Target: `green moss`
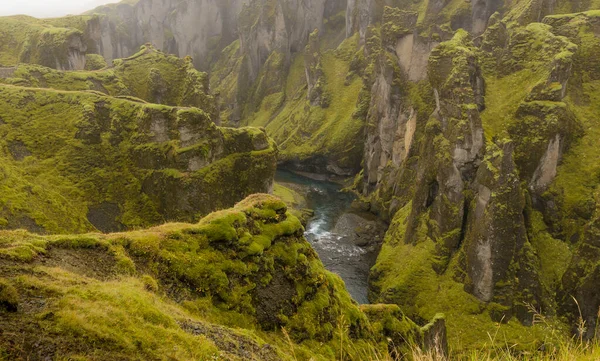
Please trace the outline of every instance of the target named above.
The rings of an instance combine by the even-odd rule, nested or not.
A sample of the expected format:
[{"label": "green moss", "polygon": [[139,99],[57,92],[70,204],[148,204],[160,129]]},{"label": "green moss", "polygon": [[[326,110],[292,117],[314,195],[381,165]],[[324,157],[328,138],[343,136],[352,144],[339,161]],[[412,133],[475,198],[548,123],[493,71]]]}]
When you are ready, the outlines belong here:
[{"label": "green moss", "polygon": [[487,139],[491,139],[494,137],[503,137],[507,135],[506,131],[509,125],[517,121],[515,115],[519,106],[531,92],[534,86],[546,76],[544,73],[533,71],[529,69],[525,69],[500,78],[492,76],[486,78],[486,109],[481,113],[482,122]]},{"label": "green moss", "polygon": [[158,282],[152,276],[148,275],[145,275],[141,278],[145,289],[150,292],[158,292],[159,288]]},{"label": "green moss", "polygon": [[557,289],[568,266],[571,259],[571,252],[568,245],[564,242],[553,238],[549,233],[542,216],[539,212],[534,212],[532,218],[532,232],[531,243],[536,252],[539,257],[541,266],[540,273],[542,280],[547,287],[553,290]]},{"label": "green moss", "polygon": [[[422,321],[432,319],[439,312],[444,312],[448,331],[448,341],[453,351],[459,354],[473,348],[501,346],[506,341],[518,344],[520,348],[532,350],[538,346],[537,342],[544,337],[546,331],[541,327],[528,328],[513,320],[499,327],[494,322],[490,314],[494,314],[494,307],[481,302],[465,291],[464,284],[456,280],[461,278],[460,257],[454,257],[443,274],[438,275],[433,267],[437,260],[435,243],[427,236],[425,223],[419,226],[419,240],[415,245],[403,242],[406,231],[407,223],[412,207],[410,203],[396,213],[386,237],[376,264],[370,273],[374,292],[370,294],[370,300],[399,304],[408,317]],[[498,333],[497,339],[490,340],[486,335]]]},{"label": "green moss", "polygon": [[99,70],[104,68],[107,67],[107,63],[103,56],[96,54],[86,54],[86,61],[85,70]]},{"label": "green moss", "polygon": [[306,79],[304,63],[303,55],[299,52],[293,59],[290,66],[286,80],[285,93],[288,100],[293,100],[305,95],[303,92],[306,86]]},{"label": "green moss", "polygon": [[79,29],[63,27],[61,25],[53,26],[50,21],[46,21],[26,16],[0,17],[0,35],[4,41],[0,45],[0,65],[6,66],[15,65],[20,62],[29,62],[54,67],[58,65],[65,65],[66,61],[68,42],[71,36],[79,36],[83,34]]},{"label": "green moss", "polygon": [[[292,89],[301,83],[288,77],[288,98],[282,108],[264,125],[268,134],[274,138],[279,145],[282,160],[297,159],[306,159],[313,156],[323,155],[335,160],[338,164],[348,167],[353,167],[357,159],[355,155],[362,150],[357,139],[362,133],[362,120],[352,117],[361,87],[361,79],[354,79],[350,85],[344,85],[349,64],[329,51],[323,54],[322,64],[326,79],[325,92],[331,94],[330,105],[325,110],[319,106],[309,106],[304,97],[289,98],[290,94],[296,94]],[[293,72],[289,76],[301,79],[299,73]],[[258,124],[251,120],[250,125]]]},{"label": "green moss", "polygon": [[[7,228],[24,228],[49,233],[86,232],[95,229],[88,219],[88,210],[113,204],[117,207],[111,214],[112,219],[127,227],[142,227],[163,222],[165,218],[192,220],[217,208],[229,206],[251,193],[268,189],[269,177],[275,166],[275,147],[262,131],[249,129],[231,130],[216,127],[211,121],[211,113],[197,109],[181,109],[114,98],[93,93],[35,89],[1,85],[0,116],[7,121],[0,128],[4,151],[0,165],[6,175],[0,185],[6,191],[0,200],[4,206],[2,216],[8,220]],[[160,194],[170,189],[179,189],[196,194],[204,200],[191,202],[189,208],[181,207],[181,201],[171,197],[161,198]],[[183,176],[173,177],[164,169],[175,169]],[[219,185],[222,192],[213,192],[215,183]]]},{"label": "green moss", "polygon": [[46,244],[45,240],[38,236],[33,235],[23,231],[9,232],[11,231],[1,231],[2,235],[0,238],[0,243],[3,247],[0,248],[0,257],[4,259],[15,260],[23,262],[27,262],[30,261],[39,254],[45,252]]},{"label": "green moss", "polygon": [[382,40],[385,45],[395,46],[397,39],[405,35],[410,34],[417,20],[418,16],[417,12],[409,12],[401,10],[398,8],[394,8],[386,6],[384,9],[382,23]]},{"label": "green moss", "polygon": [[586,213],[587,204],[592,198],[594,193],[598,186],[600,177],[600,153],[595,141],[600,135],[600,126],[596,115],[599,110],[598,106],[600,99],[600,84],[597,80],[583,85],[585,93],[591,98],[587,104],[576,104],[572,98],[567,98],[567,102],[576,116],[582,123],[584,130],[584,136],[574,144],[570,151],[566,154],[558,169],[557,177],[550,192],[561,195],[564,203],[565,214]]},{"label": "green moss", "polygon": [[12,78],[0,80],[2,82],[23,86],[39,87],[73,91],[86,90],[95,91],[117,97],[133,97],[150,102],[176,106],[194,106],[202,109],[214,120],[218,119],[213,97],[208,92],[208,78],[206,74],[195,70],[189,59],[182,59],[165,54],[150,47],[143,47],[139,53],[127,59],[121,60],[115,68],[107,68],[104,60],[100,55],[90,54],[86,57],[89,67],[84,71],[63,72],[40,66],[27,64],[19,65]]},{"label": "green moss", "polygon": [[215,345],[204,337],[199,337],[187,333],[178,326],[175,317],[183,318],[185,314],[174,306],[145,291],[143,285],[138,280],[131,279],[118,282],[99,283],[95,282],[86,286],[72,289],[66,288],[54,313],[54,320],[49,324],[55,331],[69,338],[76,339],[84,338],[95,343],[97,348],[113,349],[114,355],[139,355],[136,357],[156,357],[153,355],[167,355],[172,359],[181,360],[190,358],[207,359],[218,357],[219,352]]},{"label": "green moss", "polygon": [[136,268],[134,263],[130,257],[126,253],[125,249],[122,246],[118,245],[111,248],[116,261],[115,270],[117,274],[128,275],[132,275],[136,273]]},{"label": "green moss", "polygon": [[[373,353],[385,356],[388,336],[416,343],[419,329],[394,306],[361,311],[350,297],[339,277],[326,271],[314,251],[302,236],[303,228],[281,200],[267,195],[254,195],[230,209],[213,213],[196,224],[167,224],[147,230],[107,235],[95,234],[84,236],[34,236],[22,231],[5,232],[0,237],[0,249],[20,246],[26,243],[67,250],[75,257],[69,260],[50,252],[46,259],[54,266],[45,268],[38,263],[15,262],[7,282],[15,285],[23,296],[46,300],[35,315],[24,314],[19,316],[20,337],[43,337],[53,343],[66,358],[87,357],[146,359],[160,359],[166,355],[172,360],[207,359],[243,360],[250,355],[273,351],[285,360],[306,356],[318,360],[332,360],[341,352],[357,360]],[[119,269],[125,258],[132,267],[125,267],[130,276],[117,278],[104,276],[113,274],[113,265]],[[0,324],[10,340],[14,324],[2,318]],[[8,345],[7,355],[21,356],[21,350],[0,341],[2,347]],[[94,265],[94,277],[88,277],[87,261]],[[5,275],[4,263],[0,257],[0,275]],[[292,340],[278,330],[284,326]],[[273,296],[266,303],[263,299],[265,292]],[[244,357],[233,344],[244,348]],[[260,252],[253,252],[256,243],[260,248]],[[144,270],[142,276],[135,269]],[[271,344],[267,350],[261,346]]]},{"label": "green moss", "polygon": [[302,195],[292,189],[288,188],[281,184],[275,182],[273,194],[278,197],[282,200],[290,207],[295,208],[299,206],[301,207],[306,205],[306,201]]},{"label": "green moss", "polygon": [[18,308],[19,296],[15,288],[10,284],[4,280],[5,279],[0,278],[0,310],[5,311],[12,312],[16,312]]},{"label": "green moss", "polygon": [[251,122],[252,126],[263,127],[268,124],[271,120],[273,116],[280,108],[283,104],[285,100],[285,95],[283,92],[279,92],[267,96],[262,100],[261,105],[257,112],[253,114],[253,119]]}]

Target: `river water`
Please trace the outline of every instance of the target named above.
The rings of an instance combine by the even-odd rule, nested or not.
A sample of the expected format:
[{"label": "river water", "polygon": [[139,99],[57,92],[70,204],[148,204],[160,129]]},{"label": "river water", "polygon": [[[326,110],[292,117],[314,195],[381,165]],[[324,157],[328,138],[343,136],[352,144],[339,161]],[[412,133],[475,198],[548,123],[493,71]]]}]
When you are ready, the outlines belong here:
[{"label": "river water", "polygon": [[354,196],[348,193],[342,192],[339,184],[327,181],[320,181],[287,171],[279,170],[274,178],[277,182],[302,194],[307,199],[307,207],[314,211],[314,216],[307,224],[305,236],[319,255],[325,267],[329,270],[339,275],[343,279],[350,294],[359,304],[368,304],[368,280],[369,270],[375,262],[379,249],[379,245],[385,229],[381,222],[371,215],[358,212],[351,207]]}]

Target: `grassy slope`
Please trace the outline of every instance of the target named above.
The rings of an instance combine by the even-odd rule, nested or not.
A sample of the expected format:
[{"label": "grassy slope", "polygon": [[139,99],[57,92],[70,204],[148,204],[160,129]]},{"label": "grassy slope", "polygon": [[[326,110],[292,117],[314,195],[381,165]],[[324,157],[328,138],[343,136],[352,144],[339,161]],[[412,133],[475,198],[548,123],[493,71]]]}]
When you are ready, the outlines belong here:
[{"label": "grassy slope", "polygon": [[[33,64],[20,64],[10,79],[0,79],[1,89],[0,131],[3,136],[1,165],[6,176],[0,187],[13,192],[3,192],[0,227],[39,229],[52,233],[83,232],[94,229],[86,217],[88,207],[105,202],[119,204],[119,222],[128,227],[142,227],[165,221],[165,211],[142,190],[142,185],[150,176],[161,181],[150,193],[161,194],[172,188],[206,197],[201,201],[190,198],[198,213],[189,218],[180,213],[166,219],[195,219],[208,211],[231,205],[252,191],[267,190],[255,181],[265,177],[274,160],[274,149],[267,139],[264,149],[255,151],[254,142],[265,142],[263,133],[255,129],[235,130],[215,127],[210,121],[218,118],[213,97],[209,95],[207,75],[194,69],[189,59],[181,59],[145,46],[130,58],[115,61],[115,66],[95,71],[59,71]],[[187,162],[203,162],[201,158],[215,163],[196,172],[188,172]],[[200,109],[181,109],[152,103],[156,102],[175,106],[196,107]],[[174,196],[161,203],[177,202]],[[235,171],[238,185],[231,184]],[[198,207],[211,206],[206,211],[199,211]],[[222,186],[213,190],[215,183]]]},{"label": "grassy slope", "polygon": [[[526,327],[514,320],[502,325],[493,322],[487,311],[488,305],[478,301],[474,296],[466,292],[462,283],[455,281],[453,270],[458,269],[455,259],[449,267],[449,271],[439,276],[430,266],[434,262],[435,244],[426,234],[426,226],[422,225],[420,230],[425,236],[417,245],[404,244],[402,237],[405,232],[406,222],[411,210],[410,204],[397,212],[392,222],[376,264],[373,269],[374,286],[386,291],[379,299],[397,302],[409,316],[426,319],[440,312],[445,313],[448,329],[448,341],[453,353],[460,355],[467,353],[474,349],[497,348],[509,343],[518,351],[535,351],[542,340],[548,339],[553,333],[540,326]],[[492,341],[488,335],[497,335]],[[385,274],[383,278],[377,278],[381,274]]]},{"label": "grassy slope", "polygon": [[575,143],[573,147],[565,156],[560,167],[553,187],[564,192],[564,207],[572,213],[574,208],[590,199],[592,199],[600,181],[600,149],[597,144],[600,137],[600,121],[598,117],[600,113],[600,81],[593,81],[583,85],[585,94],[589,95],[589,102],[585,105],[580,105],[567,98],[567,102],[584,127],[584,136]]},{"label": "grassy slope", "polygon": [[202,109],[215,118],[214,99],[209,93],[207,75],[194,69],[190,58],[182,59],[175,56],[166,54],[150,46],[142,46],[139,52],[128,58],[116,60],[113,66],[94,71],[74,71],[64,72],[33,64],[20,64],[11,78],[5,79],[0,78],[0,82],[22,86],[48,88],[59,90],[92,90],[113,96],[132,96],[151,103],[157,103],[174,106],[194,106]]},{"label": "grassy slope", "polygon": [[[91,19],[91,16],[73,16],[51,19],[39,19],[22,15],[16,16],[0,17],[0,36],[3,40],[0,44],[0,65],[5,66],[12,66],[17,64],[24,59],[30,62],[49,66],[53,66],[56,64],[49,64],[45,56],[50,47],[61,49],[65,48],[68,37],[75,34],[83,34],[87,26],[87,21]],[[63,54],[53,54],[59,56],[66,56],[66,50]]]},{"label": "grassy slope", "polygon": [[[170,177],[187,182],[196,182],[199,191],[212,188],[212,201],[208,205],[215,207],[227,206],[228,198],[237,196],[238,188],[244,187],[253,180],[252,172],[261,172],[259,167],[273,155],[273,148],[267,143],[266,150],[254,152],[252,146],[242,142],[247,134],[250,139],[261,135],[250,129],[235,131],[209,125],[204,131],[208,138],[197,141],[202,147],[182,147],[176,137],[154,141],[153,130],[149,129],[153,117],[183,124],[185,113],[196,119],[206,118],[206,114],[197,109],[179,110],[164,105],[154,105],[107,97],[93,92],[75,92],[0,86],[0,116],[5,121],[1,126],[3,155],[1,162],[6,174],[1,186],[13,190],[2,194],[3,216],[10,220],[17,215],[27,215],[50,233],[80,232],[92,229],[85,216],[89,205],[105,202],[119,203],[122,211],[121,223],[133,227],[147,226],[164,220],[157,207],[142,190],[142,179],[153,172],[152,167]],[[225,147],[215,160],[219,161],[194,173],[189,174],[170,159],[181,159],[211,150],[221,138]],[[235,171],[238,175],[239,187],[228,188],[226,176]],[[257,168],[246,171],[233,169],[238,159],[246,165],[254,164]],[[83,129],[91,132],[91,139],[79,135]],[[152,161],[153,157],[159,157],[148,167],[138,162]],[[214,184],[220,184],[224,192],[214,192]],[[21,160],[15,146],[25,152]],[[136,160],[136,154],[140,154],[141,160]],[[85,117],[92,111],[92,118]]]},{"label": "grassy slope", "polygon": [[[106,235],[91,234],[78,236],[38,236],[21,231],[0,232],[0,323],[4,332],[0,336],[0,359],[21,360],[35,352],[60,359],[95,360],[117,359],[130,360],[335,360],[340,354],[345,359],[362,360],[384,353],[365,316],[351,300],[340,279],[326,271],[310,246],[302,236],[302,227],[297,218],[286,212],[285,204],[270,195],[254,195],[232,209],[211,214],[197,224],[169,224],[143,231]],[[282,297],[296,307],[279,309],[279,320],[288,332],[266,331],[259,316],[263,304],[256,291],[274,286],[282,294],[274,293],[270,302],[280,302]],[[7,301],[18,306],[18,313],[6,312]],[[290,284],[270,283],[281,274]],[[6,289],[10,289],[12,296],[7,297]]]},{"label": "grassy slope", "polygon": [[492,75],[486,78],[486,108],[482,115],[482,120],[487,138],[491,139],[495,136],[502,137],[507,136],[506,132],[509,125],[515,121],[514,116],[520,104],[531,91],[536,84],[544,78],[544,74],[526,69],[520,71],[500,78]]},{"label": "grassy slope", "polygon": [[[362,87],[362,80],[355,76],[349,84],[345,84],[349,68],[349,62],[341,58],[332,50],[328,50],[323,53],[322,63],[326,81],[325,92],[331,96],[330,106],[324,109],[318,106],[311,106],[306,98],[306,81],[303,54],[298,54],[293,60],[285,83],[285,93],[272,94],[264,99],[258,112],[252,115],[248,123],[255,126],[264,126],[269,134],[279,143],[282,160],[295,159],[303,160],[316,155],[328,156],[344,163],[352,163],[351,157],[356,153],[358,140],[362,134],[363,124],[362,120],[353,117],[359,92]],[[351,43],[357,39],[353,37],[346,42]],[[343,43],[340,47],[349,46]]]}]

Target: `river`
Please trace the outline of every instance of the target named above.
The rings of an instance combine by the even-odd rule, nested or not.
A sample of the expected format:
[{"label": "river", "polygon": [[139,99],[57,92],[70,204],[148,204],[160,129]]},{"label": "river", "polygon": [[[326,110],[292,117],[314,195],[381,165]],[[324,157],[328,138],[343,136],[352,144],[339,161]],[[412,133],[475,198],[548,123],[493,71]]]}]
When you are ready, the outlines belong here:
[{"label": "river", "polygon": [[341,185],[332,182],[317,180],[284,170],[279,170],[274,178],[277,182],[302,194],[307,199],[307,207],[314,211],[314,217],[310,219],[306,227],[305,236],[319,255],[324,265],[328,270],[337,274],[343,279],[350,294],[359,304],[368,304],[368,281],[369,271],[375,262],[386,226],[374,216],[353,209],[352,203],[355,198],[352,194],[341,192]]}]

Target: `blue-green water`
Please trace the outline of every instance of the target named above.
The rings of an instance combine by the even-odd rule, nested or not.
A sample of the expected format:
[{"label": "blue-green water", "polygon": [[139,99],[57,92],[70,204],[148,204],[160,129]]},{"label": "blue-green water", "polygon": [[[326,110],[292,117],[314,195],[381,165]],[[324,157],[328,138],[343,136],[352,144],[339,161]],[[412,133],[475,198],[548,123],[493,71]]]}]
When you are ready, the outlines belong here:
[{"label": "blue-green water", "polygon": [[[307,225],[305,236],[319,255],[323,263],[327,269],[341,276],[344,281],[349,292],[356,301],[362,304],[367,303],[368,281],[369,270],[374,261],[376,255],[374,250],[357,246],[352,240],[354,229],[353,219],[361,219],[353,213],[353,217],[348,217],[354,196],[347,193],[341,192],[341,185],[331,182],[311,179],[288,171],[281,170],[277,172],[275,179],[278,183],[296,184],[306,198],[308,208],[314,210],[314,216]],[[341,218],[345,219],[341,222]]]}]

